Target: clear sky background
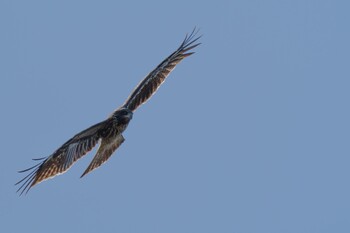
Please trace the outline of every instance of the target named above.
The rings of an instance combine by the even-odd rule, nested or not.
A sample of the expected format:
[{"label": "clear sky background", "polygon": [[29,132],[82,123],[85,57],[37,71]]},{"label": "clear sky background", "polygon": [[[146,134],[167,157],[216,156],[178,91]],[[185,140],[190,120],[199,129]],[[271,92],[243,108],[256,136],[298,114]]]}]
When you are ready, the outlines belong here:
[{"label": "clear sky background", "polygon": [[[295,0],[291,1],[178,1],[0,1],[0,103],[1,107],[0,136],[2,147],[0,170],[0,232],[168,232],[306,233],[315,232],[350,232],[350,128],[349,91],[350,83],[349,58],[350,50],[350,1]],[[115,109],[120,106],[143,77],[179,46],[184,37],[195,26],[200,27],[202,45],[194,50],[198,53],[182,61],[150,101],[137,110],[132,121],[124,134],[126,141],[106,164],[82,179],[79,178],[93,157],[95,150],[80,160],[66,173],[36,186],[27,195],[19,197],[13,184],[24,176],[15,172],[36,164],[30,159],[49,155],[70,137],[93,124],[103,120]]]}]

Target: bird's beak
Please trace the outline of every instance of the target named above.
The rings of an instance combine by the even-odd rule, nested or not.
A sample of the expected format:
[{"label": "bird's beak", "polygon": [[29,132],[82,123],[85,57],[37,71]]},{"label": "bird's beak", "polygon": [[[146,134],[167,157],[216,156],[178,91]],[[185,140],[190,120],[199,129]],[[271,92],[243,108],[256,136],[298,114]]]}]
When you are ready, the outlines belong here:
[{"label": "bird's beak", "polygon": [[129,119],[131,120],[133,117],[133,113],[129,113],[128,116]]},{"label": "bird's beak", "polygon": [[130,121],[133,117],[133,113],[131,112],[129,112],[126,116],[125,114],[125,118],[129,119]]}]

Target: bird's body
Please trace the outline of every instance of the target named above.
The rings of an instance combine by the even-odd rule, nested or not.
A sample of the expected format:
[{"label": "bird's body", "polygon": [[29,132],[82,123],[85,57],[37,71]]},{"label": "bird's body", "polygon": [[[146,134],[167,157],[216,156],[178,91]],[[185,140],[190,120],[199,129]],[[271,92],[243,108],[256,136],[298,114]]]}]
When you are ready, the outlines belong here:
[{"label": "bird's body", "polygon": [[107,161],[114,152],[125,140],[122,134],[127,127],[133,115],[133,113],[140,105],[144,103],[153,95],[169,74],[182,59],[193,54],[193,52],[185,53],[200,44],[194,44],[200,37],[195,38],[196,32],[194,29],[191,34],[187,36],[178,49],[168,57],[143,79],[131,94],[124,104],[110,115],[107,119],[88,128],[77,134],[66,142],[48,157],[34,160],[42,160],[39,164],[19,172],[25,172],[30,171],[30,173],[15,185],[21,184],[18,190],[21,194],[24,192],[28,192],[31,187],[45,180],[65,172],[79,159],[91,150],[96,144],[101,143],[96,154],[90,164],[81,177],[97,168]]}]

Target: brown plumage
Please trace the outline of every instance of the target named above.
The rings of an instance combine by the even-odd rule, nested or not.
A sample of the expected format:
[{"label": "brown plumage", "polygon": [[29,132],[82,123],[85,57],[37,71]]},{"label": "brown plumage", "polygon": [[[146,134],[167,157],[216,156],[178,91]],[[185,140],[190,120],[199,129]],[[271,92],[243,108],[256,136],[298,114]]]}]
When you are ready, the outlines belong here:
[{"label": "brown plumage", "polygon": [[70,139],[48,157],[34,160],[42,160],[40,163],[30,168],[20,171],[21,173],[31,171],[23,179],[16,183],[16,185],[21,184],[17,191],[21,194],[29,191],[31,187],[45,180],[65,172],[79,159],[91,150],[96,144],[100,142],[99,148],[92,161],[81,177],[82,177],[100,166],[109,159],[114,152],[125,140],[122,134],[127,127],[133,115],[133,113],[140,105],[144,103],[153,95],[169,74],[181,60],[194,53],[189,51],[201,43],[194,43],[201,37],[196,37],[197,31],[194,29],[190,35],[186,37],[178,49],[169,56],[144,78],[138,85],[122,106],[114,112],[109,118],[82,131]]}]

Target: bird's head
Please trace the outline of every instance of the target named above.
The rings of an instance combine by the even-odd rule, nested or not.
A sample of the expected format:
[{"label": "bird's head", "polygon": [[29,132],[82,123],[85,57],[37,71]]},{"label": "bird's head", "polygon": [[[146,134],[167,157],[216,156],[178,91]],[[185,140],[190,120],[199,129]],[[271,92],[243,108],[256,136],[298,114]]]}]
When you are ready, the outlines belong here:
[{"label": "bird's head", "polygon": [[113,117],[119,122],[117,123],[128,124],[130,120],[131,120],[133,116],[133,112],[130,110],[126,108],[122,108],[117,110],[113,113]]}]

